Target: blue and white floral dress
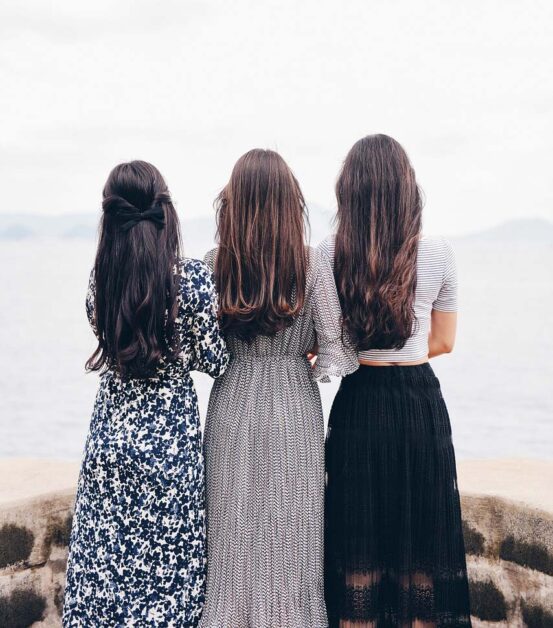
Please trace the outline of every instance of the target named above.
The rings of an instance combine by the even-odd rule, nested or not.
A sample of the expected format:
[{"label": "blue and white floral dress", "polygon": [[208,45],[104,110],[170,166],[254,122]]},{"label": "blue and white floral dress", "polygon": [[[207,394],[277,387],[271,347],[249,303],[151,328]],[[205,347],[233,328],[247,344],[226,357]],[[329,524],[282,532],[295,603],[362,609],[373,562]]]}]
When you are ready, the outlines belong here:
[{"label": "blue and white floral dress", "polygon": [[[176,325],[182,354],[178,361],[161,363],[154,378],[122,380],[111,369],[101,377],[80,474],[70,546],[63,616],[63,627],[103,627],[152,626],[168,628],[195,627],[201,615],[204,599],[206,559],[204,509],[204,469],[197,399],[190,371],[199,370],[217,378],[227,366],[228,354],[216,320],[217,302],[210,272],[202,261],[184,259],[177,265],[180,285]],[[94,282],[92,276],[87,297],[87,316],[94,328]]]}]

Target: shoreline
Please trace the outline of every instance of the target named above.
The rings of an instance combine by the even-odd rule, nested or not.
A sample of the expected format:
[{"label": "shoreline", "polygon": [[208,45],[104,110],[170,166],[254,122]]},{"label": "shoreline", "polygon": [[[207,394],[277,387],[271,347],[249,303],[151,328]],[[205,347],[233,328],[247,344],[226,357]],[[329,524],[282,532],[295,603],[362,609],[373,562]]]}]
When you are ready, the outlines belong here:
[{"label": "shoreline", "polygon": [[[457,460],[457,466],[459,487],[461,494],[478,494],[505,498],[535,508],[553,510],[553,490],[549,490],[553,483],[553,459],[531,458],[465,458]],[[0,508],[8,504],[15,503],[65,490],[71,490],[76,486],[81,460],[25,457],[0,457]]]}]

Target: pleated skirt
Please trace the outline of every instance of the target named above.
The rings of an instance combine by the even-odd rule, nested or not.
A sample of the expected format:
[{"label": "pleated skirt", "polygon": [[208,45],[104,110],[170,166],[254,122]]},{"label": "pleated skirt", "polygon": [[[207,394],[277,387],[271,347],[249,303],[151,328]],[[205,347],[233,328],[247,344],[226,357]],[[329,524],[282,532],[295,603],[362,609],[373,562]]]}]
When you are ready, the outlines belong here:
[{"label": "pleated skirt", "polygon": [[325,552],[325,597],[331,627],[345,628],[430,626],[464,628],[471,625],[467,576],[455,458],[449,418],[439,385],[430,364],[416,366],[378,367],[361,366],[358,371],[344,378],[333,404],[326,443]]}]

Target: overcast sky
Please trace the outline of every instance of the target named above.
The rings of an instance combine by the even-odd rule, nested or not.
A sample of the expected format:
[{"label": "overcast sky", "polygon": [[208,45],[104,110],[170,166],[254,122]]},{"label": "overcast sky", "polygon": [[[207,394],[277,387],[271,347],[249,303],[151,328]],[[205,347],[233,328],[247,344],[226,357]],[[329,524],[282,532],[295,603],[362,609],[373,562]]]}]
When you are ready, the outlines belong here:
[{"label": "overcast sky", "polygon": [[99,207],[101,188],[112,165],[138,157],[155,163],[166,177],[182,216],[211,213],[213,198],[226,181],[237,158],[251,147],[278,149],[297,175],[309,202],[333,209],[335,205],[333,187],[340,164],[354,140],[375,131],[391,134],[407,148],[426,196],[425,230],[453,234],[480,229],[511,218],[536,216],[553,219],[553,2],[498,0],[346,0],[201,0],[97,0],[91,1],[2,0],[0,7],[0,111],[1,211],[55,213],[93,211]]}]

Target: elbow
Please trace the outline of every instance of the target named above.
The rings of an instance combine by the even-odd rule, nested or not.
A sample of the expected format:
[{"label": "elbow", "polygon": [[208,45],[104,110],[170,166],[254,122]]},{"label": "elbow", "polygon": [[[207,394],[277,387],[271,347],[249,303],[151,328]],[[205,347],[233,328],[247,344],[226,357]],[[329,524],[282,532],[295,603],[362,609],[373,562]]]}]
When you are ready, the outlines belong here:
[{"label": "elbow", "polygon": [[433,338],[429,343],[429,352],[432,357],[450,353],[453,351],[455,343],[454,340],[445,339],[441,339]]},{"label": "elbow", "polygon": [[452,340],[444,340],[442,343],[442,353],[446,354],[450,354],[453,350],[456,343]]}]

